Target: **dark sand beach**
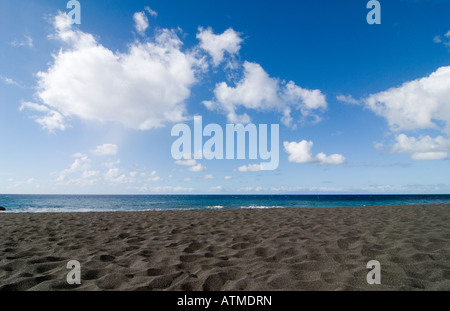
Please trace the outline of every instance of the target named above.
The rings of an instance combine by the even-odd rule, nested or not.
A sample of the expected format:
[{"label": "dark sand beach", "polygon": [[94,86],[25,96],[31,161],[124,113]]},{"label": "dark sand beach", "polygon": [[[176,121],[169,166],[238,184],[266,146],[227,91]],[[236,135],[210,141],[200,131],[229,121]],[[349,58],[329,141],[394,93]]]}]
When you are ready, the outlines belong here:
[{"label": "dark sand beach", "polygon": [[[17,214],[0,212],[0,290],[269,290],[450,290],[450,205],[417,205],[413,206],[246,210],[211,210],[146,212]],[[81,285],[69,285],[66,281],[67,269],[65,264],[74,259],[81,263]],[[378,260],[381,265],[381,285],[369,285],[365,279],[369,270],[365,267],[369,260]]]}]

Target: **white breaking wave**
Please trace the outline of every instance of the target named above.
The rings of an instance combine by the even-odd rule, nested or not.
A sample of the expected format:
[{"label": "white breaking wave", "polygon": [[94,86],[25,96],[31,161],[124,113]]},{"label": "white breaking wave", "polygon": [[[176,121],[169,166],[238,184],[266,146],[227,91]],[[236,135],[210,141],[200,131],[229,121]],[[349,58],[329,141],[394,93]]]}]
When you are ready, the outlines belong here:
[{"label": "white breaking wave", "polygon": [[223,209],[224,207],[225,206],[217,205],[215,206],[207,206],[208,209]]},{"label": "white breaking wave", "polygon": [[281,208],[286,208],[282,206],[263,206],[251,205],[249,206],[242,206],[239,208],[244,209],[264,209]]}]

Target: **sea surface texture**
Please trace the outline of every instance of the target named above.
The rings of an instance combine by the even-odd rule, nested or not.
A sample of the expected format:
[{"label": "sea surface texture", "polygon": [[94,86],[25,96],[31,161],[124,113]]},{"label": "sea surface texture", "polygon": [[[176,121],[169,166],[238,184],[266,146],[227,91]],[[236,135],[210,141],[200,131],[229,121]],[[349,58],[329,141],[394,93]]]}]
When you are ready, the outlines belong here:
[{"label": "sea surface texture", "polygon": [[150,211],[214,209],[251,209],[284,208],[340,207],[406,205],[437,204],[450,204],[450,195],[0,195],[0,205],[6,208],[8,212],[25,212],[29,213],[42,212],[103,212],[126,211]]}]

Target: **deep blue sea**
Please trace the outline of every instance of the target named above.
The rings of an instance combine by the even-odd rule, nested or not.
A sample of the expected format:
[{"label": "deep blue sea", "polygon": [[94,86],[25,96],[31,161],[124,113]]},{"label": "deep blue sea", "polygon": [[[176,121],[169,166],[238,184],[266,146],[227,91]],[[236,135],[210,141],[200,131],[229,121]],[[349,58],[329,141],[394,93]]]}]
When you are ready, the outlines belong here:
[{"label": "deep blue sea", "polygon": [[450,195],[0,195],[0,205],[6,208],[8,212],[28,212],[32,213],[43,212],[95,212],[118,211],[153,211],[176,210],[205,209],[254,209],[277,208],[311,208],[353,206],[377,206],[423,204],[450,204]]}]

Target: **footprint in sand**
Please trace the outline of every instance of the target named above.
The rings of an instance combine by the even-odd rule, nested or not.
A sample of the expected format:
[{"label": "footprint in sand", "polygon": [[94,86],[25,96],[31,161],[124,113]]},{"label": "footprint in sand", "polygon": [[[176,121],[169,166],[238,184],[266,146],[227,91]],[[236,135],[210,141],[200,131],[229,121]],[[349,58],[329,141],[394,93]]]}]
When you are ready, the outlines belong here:
[{"label": "footprint in sand", "polygon": [[111,255],[108,255],[104,254],[106,255],[101,255],[100,257],[100,261],[105,262],[112,262],[115,258],[115,257]]},{"label": "footprint in sand", "polygon": [[193,253],[199,250],[205,246],[205,244],[203,243],[198,242],[194,241],[188,247],[184,249],[184,252],[189,253]]},{"label": "footprint in sand", "polygon": [[339,239],[337,242],[338,245],[340,249],[348,250],[354,246],[353,244],[357,242],[360,239],[357,237],[348,237],[350,238]]}]

